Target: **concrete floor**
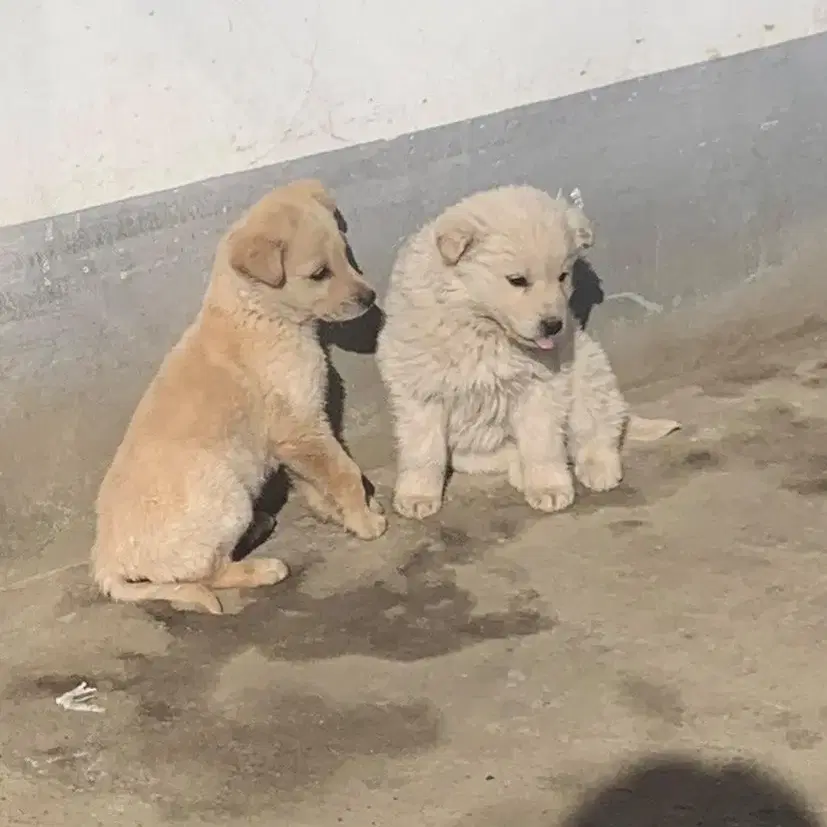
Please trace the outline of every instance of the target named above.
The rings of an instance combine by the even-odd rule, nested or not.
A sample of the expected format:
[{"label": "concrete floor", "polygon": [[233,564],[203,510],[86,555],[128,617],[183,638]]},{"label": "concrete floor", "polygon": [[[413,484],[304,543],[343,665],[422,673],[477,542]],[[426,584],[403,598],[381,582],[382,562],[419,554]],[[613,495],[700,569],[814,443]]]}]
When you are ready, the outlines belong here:
[{"label": "concrete floor", "polygon": [[[220,617],[104,603],[86,579],[89,521],[70,525],[40,553],[34,580],[24,555],[2,561],[6,582],[0,602],[0,807],[10,825],[308,825],[436,825],[440,827],[674,825],[818,825],[827,803],[825,725],[827,571],[822,554],[827,528],[827,291],[816,285],[800,298],[782,278],[715,307],[678,315],[612,348],[619,373],[641,412],[681,419],[685,429],[652,446],[629,446],[627,480],[615,493],[582,496],[570,512],[546,518],[531,511],[500,481],[454,478],[443,513],[421,525],[395,519],[386,537],[365,545],[313,520],[289,502],[272,539],[257,553],[283,556],[304,570],[281,588],[230,597],[231,616]],[[392,480],[386,425],[382,433],[351,446],[387,503]],[[98,688],[103,714],[65,711],[54,700],[83,679]]]}]

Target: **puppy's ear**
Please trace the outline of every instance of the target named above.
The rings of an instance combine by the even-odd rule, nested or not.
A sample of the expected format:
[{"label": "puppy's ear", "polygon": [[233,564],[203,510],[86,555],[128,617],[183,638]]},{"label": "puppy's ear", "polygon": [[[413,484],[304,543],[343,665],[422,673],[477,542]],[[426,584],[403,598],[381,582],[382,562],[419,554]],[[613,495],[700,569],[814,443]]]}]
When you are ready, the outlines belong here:
[{"label": "puppy's ear", "polygon": [[594,242],[594,231],[592,223],[585,214],[582,209],[575,205],[571,204],[566,208],[566,220],[574,235],[576,247],[580,252],[593,246]]},{"label": "puppy's ear", "polygon": [[457,264],[462,257],[469,249],[476,239],[475,229],[467,222],[460,219],[449,219],[441,221],[436,230],[436,244],[445,263],[452,266]]},{"label": "puppy's ear", "polygon": [[283,261],[286,244],[283,240],[260,230],[254,231],[241,230],[230,242],[230,266],[240,274],[273,287],[281,287],[285,280],[285,274]]},{"label": "puppy's ear", "polygon": [[332,196],[326,189],[320,180],[316,179],[300,179],[288,185],[290,189],[302,196],[312,198],[332,213],[336,214],[337,206]]}]

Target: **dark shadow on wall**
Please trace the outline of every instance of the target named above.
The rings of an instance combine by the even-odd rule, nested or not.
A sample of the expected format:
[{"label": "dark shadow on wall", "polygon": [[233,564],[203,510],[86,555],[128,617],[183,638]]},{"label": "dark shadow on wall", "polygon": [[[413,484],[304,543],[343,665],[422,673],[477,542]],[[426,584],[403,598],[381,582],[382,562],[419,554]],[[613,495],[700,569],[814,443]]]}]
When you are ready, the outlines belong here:
[{"label": "dark shadow on wall", "polygon": [[[376,354],[378,337],[384,323],[384,313],[378,305],[373,305],[368,311],[358,318],[345,322],[321,324],[319,331],[320,340],[328,358],[328,392],[327,411],[332,427],[338,438],[342,439],[343,414],[345,402],[345,391],[342,379],[330,360],[330,349],[335,347],[347,352],[368,355]],[[336,216],[339,229],[345,239],[347,257],[350,265],[362,276],[363,271],[346,236],[347,223],[341,212],[337,209]]]},{"label": "dark shadow on wall", "polygon": [[621,772],[609,784],[587,794],[577,809],[562,822],[562,827],[816,827],[822,823],[807,802],[781,778],[751,762],[739,761],[718,765],[683,756],[664,755],[652,757]]},{"label": "dark shadow on wall", "polygon": [[587,326],[593,308],[602,303],[605,297],[601,279],[588,261],[581,258],[576,261],[572,269],[572,280],[573,290],[569,302],[572,313],[583,329]]},{"label": "dark shadow on wall", "polygon": [[[384,312],[375,304],[369,311],[357,319],[351,321],[333,324],[322,324],[320,331],[320,338],[327,351],[332,345],[348,352],[373,355],[376,351],[378,337],[384,322]],[[335,214],[339,229],[345,240],[348,262],[360,275],[364,273],[346,236],[348,228],[347,221],[338,208]],[[331,421],[335,423],[332,415],[337,411],[331,410]],[[341,386],[341,377],[337,379]],[[341,419],[341,410],[337,416]]]}]

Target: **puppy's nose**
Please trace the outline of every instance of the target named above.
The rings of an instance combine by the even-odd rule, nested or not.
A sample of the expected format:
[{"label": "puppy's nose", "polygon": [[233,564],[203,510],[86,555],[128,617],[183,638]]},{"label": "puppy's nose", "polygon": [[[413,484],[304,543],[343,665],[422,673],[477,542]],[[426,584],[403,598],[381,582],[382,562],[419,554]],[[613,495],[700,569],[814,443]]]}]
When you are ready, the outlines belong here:
[{"label": "puppy's nose", "polygon": [[376,292],[372,289],[368,288],[365,290],[361,291],[358,300],[361,305],[366,308],[369,308],[374,305],[376,298]]},{"label": "puppy's nose", "polygon": [[541,319],[539,327],[542,336],[553,336],[559,333],[563,327],[563,321],[558,317],[549,317]]}]

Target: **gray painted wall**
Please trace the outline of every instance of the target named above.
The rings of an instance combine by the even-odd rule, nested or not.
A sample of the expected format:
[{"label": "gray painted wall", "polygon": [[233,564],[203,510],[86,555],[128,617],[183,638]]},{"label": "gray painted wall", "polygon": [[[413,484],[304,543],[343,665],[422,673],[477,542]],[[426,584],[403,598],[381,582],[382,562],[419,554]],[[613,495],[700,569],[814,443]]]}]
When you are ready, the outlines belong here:
[{"label": "gray painted wall", "polygon": [[[635,293],[639,299],[610,298],[592,316],[609,341],[617,326],[641,320],[651,308],[672,308],[708,297],[735,283],[758,278],[782,262],[804,238],[820,254],[824,235],[810,232],[827,218],[827,180],[821,163],[827,148],[827,34],[771,48],[408,136],[209,181],[139,199],[0,230],[0,365],[4,383],[0,401],[0,502],[6,517],[5,553],[41,548],[88,509],[98,479],[148,378],[198,305],[217,238],[235,215],[272,185],[296,177],[319,176],[334,190],[347,221],[356,256],[367,276],[382,290],[398,242],[423,221],[468,192],[503,183],[528,182],[550,190],[580,188],[600,234],[591,260],[607,294]],[[336,353],[348,390],[351,439],[373,433],[383,408],[370,355]],[[370,449],[376,462],[387,458],[386,436]]]}]

